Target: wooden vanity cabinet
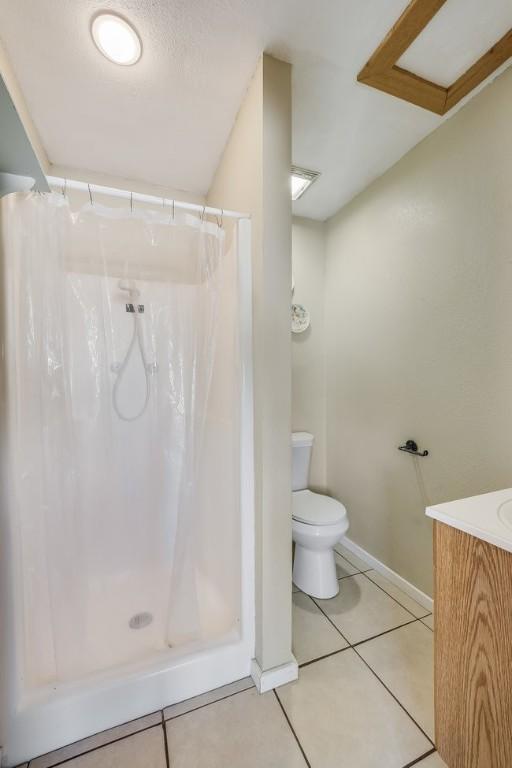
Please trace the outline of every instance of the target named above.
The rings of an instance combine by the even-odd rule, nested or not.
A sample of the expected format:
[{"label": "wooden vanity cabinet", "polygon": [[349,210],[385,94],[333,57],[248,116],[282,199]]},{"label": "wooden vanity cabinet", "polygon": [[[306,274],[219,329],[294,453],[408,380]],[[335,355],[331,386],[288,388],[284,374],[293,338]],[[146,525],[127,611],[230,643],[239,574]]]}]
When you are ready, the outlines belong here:
[{"label": "wooden vanity cabinet", "polygon": [[449,768],[512,768],[512,554],[438,521],[434,521],[435,623],[435,716],[436,744],[440,755]]}]

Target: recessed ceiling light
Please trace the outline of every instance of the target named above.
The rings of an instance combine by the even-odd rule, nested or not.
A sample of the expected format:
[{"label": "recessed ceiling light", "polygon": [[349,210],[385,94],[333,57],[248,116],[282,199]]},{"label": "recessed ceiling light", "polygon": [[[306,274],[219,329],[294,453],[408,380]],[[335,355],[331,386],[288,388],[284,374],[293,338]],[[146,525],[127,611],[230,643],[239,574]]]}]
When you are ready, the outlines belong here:
[{"label": "recessed ceiling light", "polygon": [[291,173],[291,192],[292,200],[294,201],[298,200],[318,177],[319,177],[320,173],[311,171],[294,166],[292,166]]},{"label": "recessed ceiling light", "polygon": [[95,16],[91,25],[91,32],[94,42],[101,53],[112,62],[122,65],[131,65],[136,63],[140,58],[142,50],[141,40],[133,27],[123,17],[110,13],[100,13]]}]

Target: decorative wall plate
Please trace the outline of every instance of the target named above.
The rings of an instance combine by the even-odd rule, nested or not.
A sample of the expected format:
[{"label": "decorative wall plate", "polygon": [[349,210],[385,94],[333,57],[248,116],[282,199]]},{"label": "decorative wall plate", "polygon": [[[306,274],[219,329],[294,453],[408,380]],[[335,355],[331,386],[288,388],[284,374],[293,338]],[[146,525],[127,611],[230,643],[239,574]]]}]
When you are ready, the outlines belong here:
[{"label": "decorative wall plate", "polygon": [[291,308],[292,320],[292,333],[301,333],[307,330],[310,324],[310,316],[308,310],[303,305],[297,304],[292,304]]}]

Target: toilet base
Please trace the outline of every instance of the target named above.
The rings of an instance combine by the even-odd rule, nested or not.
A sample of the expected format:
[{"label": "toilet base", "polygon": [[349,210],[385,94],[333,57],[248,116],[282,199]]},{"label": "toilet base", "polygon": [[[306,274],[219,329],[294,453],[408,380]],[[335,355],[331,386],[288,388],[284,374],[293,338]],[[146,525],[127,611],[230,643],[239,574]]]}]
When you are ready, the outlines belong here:
[{"label": "toilet base", "polygon": [[320,550],[308,549],[295,542],[295,551],[293,567],[293,581],[297,587],[310,596],[322,599],[328,599],[336,596],[339,591],[339,583],[337,577],[333,548]]}]

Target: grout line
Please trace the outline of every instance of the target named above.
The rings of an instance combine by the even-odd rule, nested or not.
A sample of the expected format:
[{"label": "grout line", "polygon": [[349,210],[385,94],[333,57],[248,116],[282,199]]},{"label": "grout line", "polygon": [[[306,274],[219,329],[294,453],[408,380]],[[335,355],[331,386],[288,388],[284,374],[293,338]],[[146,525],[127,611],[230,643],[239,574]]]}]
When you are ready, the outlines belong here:
[{"label": "grout line", "polygon": [[416,765],[421,761],[430,756],[431,755],[436,753],[436,749],[434,748],[402,767],[405,768],[411,768]]},{"label": "grout line", "polygon": [[433,741],[423,729],[412,716],[406,708],[400,701],[397,697],[388,687],[377,674],[369,664],[360,654],[357,649],[358,648],[352,648],[359,658],[387,691],[398,704],[429,742],[435,750],[435,746]]},{"label": "grout line", "polygon": [[331,624],[348,644],[352,648],[361,644],[369,641],[408,625],[422,620],[413,615],[410,611],[406,611],[412,616],[411,620],[395,626],[389,629],[377,634],[352,643],[345,636],[319,604],[315,598],[309,596],[314,603]]},{"label": "grout line", "polygon": [[[157,710],[121,723],[120,725],[105,729],[91,735],[62,746],[55,750],[41,754],[31,760],[28,764],[43,757],[49,757],[54,753],[80,744],[80,742],[88,739],[95,738],[112,730],[116,730],[151,716],[157,714],[159,710]],[[127,736],[133,735],[155,726],[148,726],[139,730],[135,730],[129,734],[118,739],[114,739],[107,743],[113,743],[118,740]],[[50,764],[46,768],[53,768],[54,765],[59,765],[66,760]],[[99,745],[98,748],[104,745]]]},{"label": "grout line", "polygon": [[[369,572],[361,572],[372,584],[380,589],[389,597],[393,600],[405,610],[410,614],[416,618],[416,619],[425,618],[425,616],[430,615],[430,611],[420,617],[416,616],[412,611],[405,606],[396,598],[388,592],[380,585],[372,580],[367,574]],[[410,598],[411,600],[414,598]]]},{"label": "grout line", "polygon": [[300,741],[293,727],[289,718],[275,688],[273,691],[281,709],[291,731],[296,741],[303,756],[307,766],[311,768],[311,765],[308,759]]},{"label": "grout line", "polygon": [[[336,626],[330,622],[338,632],[344,640],[348,643],[346,647],[331,652],[299,664],[299,668],[302,668],[316,662],[350,649],[354,649],[370,641],[381,637],[413,623],[420,622],[420,619],[413,619],[413,620],[384,631],[378,634],[353,643],[354,644],[349,643]],[[328,619],[328,615],[324,614],[324,617]]]},{"label": "grout line", "polygon": [[[359,575],[365,575],[367,571],[360,571],[358,570],[354,573],[348,573],[343,576],[338,576],[336,577],[338,581],[349,578]],[[292,580],[292,595],[298,593],[307,594],[302,590],[295,585]],[[353,567],[355,568],[352,563],[348,563]],[[367,570],[372,570],[371,568]],[[337,553],[338,555],[341,553]],[[339,556],[343,557],[342,555]]]},{"label": "grout line", "polygon": [[256,686],[252,685],[246,688],[239,691],[235,691],[231,693],[214,700],[180,713],[172,716],[165,719],[165,714],[164,717],[164,721],[169,722],[173,720],[212,705],[229,698],[248,691]]},{"label": "grout line", "polygon": [[423,625],[432,632],[434,631],[430,626],[423,621],[423,619],[427,618],[427,617],[432,615],[433,614],[429,614],[426,616],[421,618],[420,620]]},{"label": "grout line", "polygon": [[[341,636],[348,644],[349,647],[327,655],[331,656],[341,652],[349,648],[353,650],[359,658],[376,678],[421,732],[430,743],[435,751],[435,746],[432,740],[415,720],[405,707],[376,673],[372,668],[360,654],[357,649],[357,646],[394,631],[404,626],[421,621],[421,619],[415,617],[410,621],[396,627],[392,628],[372,637],[360,641],[354,644],[350,643],[340,630],[318,604],[315,599],[310,596],[310,598]],[[320,660],[326,657],[321,657],[310,662],[300,665],[302,667]],[[408,768],[406,765],[404,768]],[[421,756],[426,757],[427,755]]]},{"label": "grout line", "polygon": [[338,555],[345,560],[346,560],[351,567],[356,569],[356,573],[350,574],[348,575],[358,575],[356,574],[363,572],[354,564],[343,554],[334,548],[334,553]]},{"label": "grout line", "polygon": [[341,631],[317,602],[315,599],[310,596],[310,598],[324,616],[335,629],[341,636],[346,643],[347,643],[350,648],[351,644],[347,638],[343,634]]},{"label": "grout line", "polygon": [[420,621],[420,619],[415,618],[402,624],[396,626],[377,634],[359,641],[357,641],[350,646],[353,648],[355,648],[370,641],[395,631],[399,629]]},{"label": "grout line", "polygon": [[345,647],[337,650],[323,655],[321,656],[299,664],[299,670],[314,663],[319,661],[330,657],[351,649],[352,646],[348,645]]},{"label": "grout line", "polygon": [[166,722],[164,718],[164,712],[165,711],[161,710],[161,718],[162,722],[161,722],[163,733],[164,744],[166,764],[166,768],[170,768],[170,758],[168,744],[167,730],[166,726]]},{"label": "grout line", "polygon": [[[334,551],[339,555],[349,562],[352,567],[357,569],[357,573],[365,573],[370,570],[374,570],[374,567],[367,563],[368,567],[363,570],[362,570],[354,563],[350,560],[349,556],[341,552],[339,552],[334,546]],[[354,575],[358,575],[356,574],[351,574]]]},{"label": "grout line", "polygon": [[[102,744],[97,745],[59,761],[55,763],[48,764],[47,768],[56,768],[74,759],[98,750],[156,727],[163,727],[164,735],[164,741],[166,749],[166,762],[167,768],[169,768],[169,761],[167,735],[165,723],[216,703],[249,690],[254,686],[250,686],[246,689],[237,691],[176,715],[165,720],[164,710],[161,710],[161,714],[162,722],[154,724],[111,740]],[[80,740],[59,749],[64,749],[79,744]],[[92,738],[106,731],[103,731],[86,738]],[[46,752],[41,757],[52,754]],[[138,718],[127,722],[135,722]],[[155,711],[149,714],[156,714]]]},{"label": "grout line", "polygon": [[[363,572],[358,572],[356,573],[351,574],[347,574],[344,576],[337,576],[337,580],[340,581],[358,575]],[[294,590],[292,586],[292,595],[295,594],[308,594],[304,592],[302,592],[304,591],[297,587]]]},{"label": "grout line", "polygon": [[346,576],[337,577],[337,580],[340,581],[344,579],[353,577],[354,576],[362,574],[362,572],[357,572],[359,573],[350,574],[344,575]]},{"label": "grout line", "polygon": [[[106,747],[152,729],[160,727],[160,723],[157,723],[129,734],[124,735],[102,744],[96,746],[79,753],[73,755],[69,757],[47,766],[47,768],[55,768],[77,758],[93,752],[98,751]],[[69,747],[73,745],[65,745]],[[51,754],[50,752],[45,754]]]}]

